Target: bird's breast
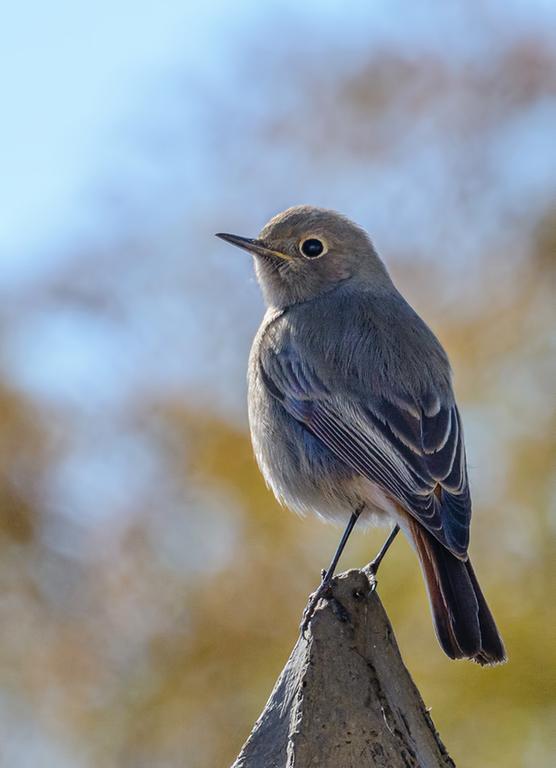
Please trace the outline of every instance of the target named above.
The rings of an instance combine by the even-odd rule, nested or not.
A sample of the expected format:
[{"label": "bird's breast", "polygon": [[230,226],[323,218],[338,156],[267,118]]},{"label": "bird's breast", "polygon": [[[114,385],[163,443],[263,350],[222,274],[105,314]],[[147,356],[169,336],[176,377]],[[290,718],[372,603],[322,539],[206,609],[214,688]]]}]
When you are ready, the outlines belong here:
[{"label": "bird's breast", "polygon": [[354,509],[366,505],[362,517],[362,524],[389,524],[387,518],[389,503],[381,490],[355,472],[340,460],[305,427],[288,414],[281,404],[267,389],[261,375],[257,350],[255,344],[249,362],[248,385],[248,407],[251,438],[256,460],[266,482],[280,502],[299,514],[314,513],[327,520],[344,525]]}]

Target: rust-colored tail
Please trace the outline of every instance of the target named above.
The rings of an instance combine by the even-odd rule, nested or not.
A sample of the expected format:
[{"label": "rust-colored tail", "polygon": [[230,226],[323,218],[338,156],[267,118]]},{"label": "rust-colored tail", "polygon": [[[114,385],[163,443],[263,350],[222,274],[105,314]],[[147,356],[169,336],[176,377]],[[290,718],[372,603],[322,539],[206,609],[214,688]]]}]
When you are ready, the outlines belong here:
[{"label": "rust-colored tail", "polygon": [[410,528],[421,564],[428,591],[436,633],[441,646],[450,658],[468,658],[482,665],[496,664],[506,661],[504,645],[482,592],[469,560],[463,562],[453,555],[417,522],[410,520]]}]

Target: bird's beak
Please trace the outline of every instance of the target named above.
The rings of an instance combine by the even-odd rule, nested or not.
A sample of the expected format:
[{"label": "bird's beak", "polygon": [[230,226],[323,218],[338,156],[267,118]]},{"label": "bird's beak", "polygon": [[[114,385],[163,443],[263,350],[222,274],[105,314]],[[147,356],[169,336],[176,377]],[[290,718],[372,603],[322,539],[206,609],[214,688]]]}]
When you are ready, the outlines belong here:
[{"label": "bird's beak", "polygon": [[216,236],[221,239],[245,250],[260,256],[274,257],[284,260],[291,260],[292,257],[286,254],[274,250],[267,247],[262,240],[248,238],[226,233],[217,233]]}]

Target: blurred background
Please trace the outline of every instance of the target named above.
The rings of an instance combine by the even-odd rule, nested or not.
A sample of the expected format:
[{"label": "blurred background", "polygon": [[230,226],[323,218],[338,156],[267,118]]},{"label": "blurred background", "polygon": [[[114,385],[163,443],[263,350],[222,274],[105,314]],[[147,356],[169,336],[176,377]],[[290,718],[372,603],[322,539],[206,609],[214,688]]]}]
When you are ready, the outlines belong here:
[{"label": "blurred background", "polygon": [[[52,3],[19,2],[4,8],[0,38],[2,111],[0,150],[0,764],[11,768],[214,767],[231,764],[290,652],[304,604],[336,544],[340,531],[278,508],[255,467],[247,432],[245,370],[250,343],[264,310],[248,256],[213,238],[216,230],[254,236],[270,216],[292,204],[309,203],[339,209],[368,229],[402,292],[431,325],[451,355],[466,431],[474,507],[471,554],[508,647],[510,664],[490,670],[447,660],[436,643],[417,562],[404,541],[398,541],[382,568],[379,588],[404,657],[459,768],[548,766],[556,748],[556,632],[550,583],[555,577],[554,366],[556,215],[556,5],[548,0],[336,2],[135,2]],[[341,566],[360,566],[373,557],[385,533],[355,534]]]}]

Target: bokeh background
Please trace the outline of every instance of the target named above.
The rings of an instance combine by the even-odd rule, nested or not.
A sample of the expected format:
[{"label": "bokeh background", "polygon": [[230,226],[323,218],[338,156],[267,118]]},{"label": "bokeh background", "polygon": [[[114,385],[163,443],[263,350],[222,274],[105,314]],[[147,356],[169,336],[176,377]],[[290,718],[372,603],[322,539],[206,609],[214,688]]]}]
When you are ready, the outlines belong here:
[{"label": "bokeh background", "polygon": [[[47,4],[21,2],[5,7],[0,32],[0,168],[0,764],[9,768],[224,767],[236,756],[294,642],[303,607],[337,541],[339,531],[279,509],[255,469],[247,432],[245,362],[263,307],[248,256],[214,239],[215,230],[254,235],[270,216],[289,205],[305,202],[340,209],[367,228],[404,294],[435,330],[451,355],[466,429],[474,507],[471,553],[509,649],[510,664],[490,671],[446,660],[435,641],[418,566],[406,543],[398,540],[382,569],[379,591],[394,624],[403,655],[459,767],[548,767],[556,747],[554,585],[554,366],[556,211],[556,4],[539,0],[323,2],[98,2],[92,5],[53,0]],[[374,555],[384,533],[354,535],[342,566],[360,566]]]}]

